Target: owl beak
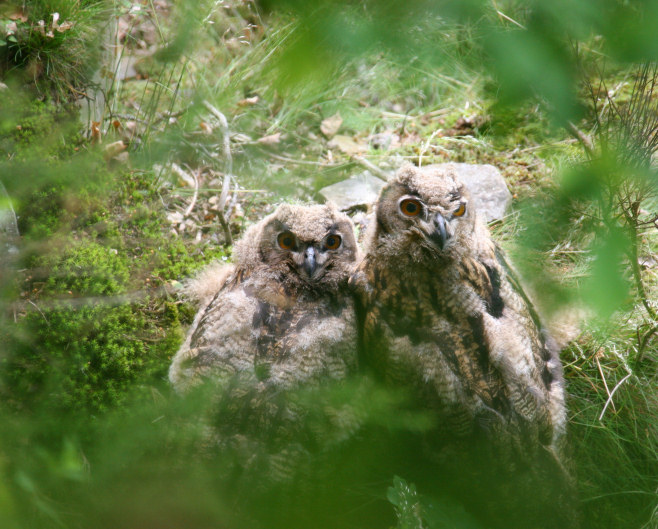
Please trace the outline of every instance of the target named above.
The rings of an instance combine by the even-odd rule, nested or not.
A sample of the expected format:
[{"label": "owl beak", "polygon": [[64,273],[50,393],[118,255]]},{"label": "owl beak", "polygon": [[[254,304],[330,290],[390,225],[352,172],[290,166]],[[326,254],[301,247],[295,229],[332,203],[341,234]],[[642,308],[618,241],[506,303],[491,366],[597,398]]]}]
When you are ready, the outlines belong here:
[{"label": "owl beak", "polygon": [[307,273],[309,277],[312,277],[314,273],[317,268],[317,263],[315,254],[315,250],[311,245],[304,251],[304,259],[303,270]]},{"label": "owl beak", "polygon": [[431,240],[441,249],[444,248],[449,237],[446,230],[446,225],[445,218],[439,213],[437,213],[433,220],[435,230],[430,235]]}]

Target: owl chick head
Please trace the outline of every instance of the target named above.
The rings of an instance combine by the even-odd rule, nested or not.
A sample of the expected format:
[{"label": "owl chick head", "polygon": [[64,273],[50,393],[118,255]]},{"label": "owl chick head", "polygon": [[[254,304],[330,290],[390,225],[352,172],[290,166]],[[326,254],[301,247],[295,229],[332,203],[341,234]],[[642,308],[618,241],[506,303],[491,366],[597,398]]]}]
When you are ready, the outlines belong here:
[{"label": "owl chick head", "polygon": [[265,273],[290,286],[313,289],[318,286],[325,288],[334,288],[347,281],[357,262],[359,252],[354,233],[354,227],[349,217],[338,211],[333,204],[307,206],[282,204],[275,211],[247,230],[242,238],[236,245],[236,265],[250,269],[258,268],[261,273]]},{"label": "owl chick head", "polygon": [[475,216],[469,205],[469,195],[464,185],[456,177],[454,170],[449,166],[429,166],[421,169],[411,165],[405,165],[383,189],[379,197],[376,208],[377,219],[375,236],[379,251],[388,251],[394,256],[407,255],[416,261],[425,259],[446,258],[460,254],[467,247],[475,227]]}]

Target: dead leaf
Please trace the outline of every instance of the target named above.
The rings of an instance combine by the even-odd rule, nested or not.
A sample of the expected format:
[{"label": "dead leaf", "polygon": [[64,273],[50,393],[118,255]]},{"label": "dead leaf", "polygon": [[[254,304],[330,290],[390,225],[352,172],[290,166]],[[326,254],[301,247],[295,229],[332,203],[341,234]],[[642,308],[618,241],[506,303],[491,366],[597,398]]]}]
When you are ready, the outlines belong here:
[{"label": "dead leaf", "polygon": [[256,143],[267,145],[279,144],[281,137],[281,133],[277,131],[277,133],[259,138]]},{"label": "dead leaf", "polygon": [[328,147],[332,149],[337,149],[346,154],[351,156],[357,154],[361,154],[367,152],[368,148],[367,146],[356,142],[352,137],[341,135],[337,135],[328,143]]},{"label": "dead leaf", "polygon": [[203,121],[199,123],[199,127],[203,133],[207,134],[208,135],[212,134],[213,130],[212,126],[207,123],[208,122],[203,122]]},{"label": "dead leaf", "polygon": [[118,163],[121,164],[127,164],[129,161],[129,153],[126,149],[126,151],[121,152],[112,158],[113,161]]},{"label": "dead leaf", "polygon": [[247,106],[249,106],[257,104],[259,100],[259,96],[255,96],[247,98],[246,98],[239,101],[237,104],[242,107]]},{"label": "dead leaf", "polygon": [[173,211],[175,212],[171,212],[166,215],[168,221],[172,224],[180,224],[184,219],[183,214],[177,211]]},{"label": "dead leaf", "polygon": [[339,113],[336,114],[322,121],[320,128],[321,132],[329,139],[336,135],[342,124],[343,120]]},{"label": "dead leaf", "polygon": [[178,165],[175,163],[171,163],[171,169],[174,174],[187,185],[193,188],[197,187],[197,183],[194,177],[192,176]]},{"label": "dead leaf", "polygon": [[96,121],[92,121],[91,126],[91,143],[94,144],[100,143],[101,139],[101,137],[100,122]]},{"label": "dead leaf", "polygon": [[21,11],[17,11],[11,14],[7,17],[11,20],[23,22],[27,22],[28,20],[27,16]]},{"label": "dead leaf", "polygon": [[116,156],[127,148],[123,141],[119,141],[106,145],[103,151],[103,156],[105,160],[109,160]]},{"label": "dead leaf", "polygon": [[74,23],[69,21],[65,21],[55,29],[59,32],[64,32],[69,30],[73,27]]}]

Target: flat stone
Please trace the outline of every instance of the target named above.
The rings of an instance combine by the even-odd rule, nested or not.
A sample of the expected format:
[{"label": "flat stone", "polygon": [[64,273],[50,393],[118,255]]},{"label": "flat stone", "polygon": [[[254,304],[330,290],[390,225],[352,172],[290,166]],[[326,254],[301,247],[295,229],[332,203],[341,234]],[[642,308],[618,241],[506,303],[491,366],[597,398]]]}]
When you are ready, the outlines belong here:
[{"label": "flat stone", "polygon": [[387,184],[381,179],[374,176],[368,171],[363,172],[348,179],[326,187],[321,189],[319,193],[325,200],[335,203],[340,210],[348,210],[360,207],[366,207],[372,204],[377,200],[380,190]]},{"label": "flat stone", "polygon": [[337,149],[350,156],[365,153],[368,149],[368,145],[356,142],[352,137],[344,135],[335,135],[331,141],[327,144],[330,149]]},{"label": "flat stone", "polygon": [[450,164],[434,164],[438,167],[450,166],[454,167],[458,177],[466,186],[470,193],[473,205],[483,216],[488,223],[495,220],[499,220],[503,218],[512,200],[512,196],[499,170],[494,166],[487,164],[448,163]]},{"label": "flat stone", "polygon": [[[466,186],[470,193],[472,204],[488,223],[503,218],[512,200],[512,196],[500,172],[496,167],[486,164],[447,163],[433,165],[433,167],[453,167],[458,177]],[[321,189],[319,193],[325,200],[334,202],[340,210],[352,210],[356,208],[366,208],[371,205],[377,200],[380,190],[386,183],[381,179],[372,175],[368,170],[348,179]]]}]

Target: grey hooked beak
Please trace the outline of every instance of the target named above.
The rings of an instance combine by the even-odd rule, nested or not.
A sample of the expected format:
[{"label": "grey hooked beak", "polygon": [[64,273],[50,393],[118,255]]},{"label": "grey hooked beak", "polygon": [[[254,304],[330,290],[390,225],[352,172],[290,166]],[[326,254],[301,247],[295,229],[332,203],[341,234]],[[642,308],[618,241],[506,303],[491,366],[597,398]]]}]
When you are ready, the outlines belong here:
[{"label": "grey hooked beak", "polygon": [[303,268],[310,278],[312,277],[317,267],[317,264],[315,254],[315,250],[311,245],[304,251],[304,261]]},{"label": "grey hooked beak", "polygon": [[439,213],[437,213],[433,220],[435,228],[431,235],[432,241],[440,248],[438,249],[443,249],[449,237],[446,230],[446,222],[443,216]]}]

